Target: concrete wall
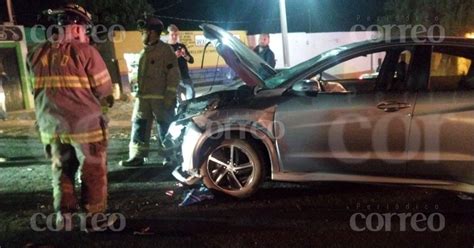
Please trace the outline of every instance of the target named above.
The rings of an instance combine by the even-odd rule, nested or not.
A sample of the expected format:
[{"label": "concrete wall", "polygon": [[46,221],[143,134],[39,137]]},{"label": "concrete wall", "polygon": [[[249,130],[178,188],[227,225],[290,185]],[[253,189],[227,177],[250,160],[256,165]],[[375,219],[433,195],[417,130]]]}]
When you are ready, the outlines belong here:
[{"label": "concrete wall", "polygon": [[[324,52],[337,47],[348,44],[369,39],[374,36],[377,32],[334,32],[330,33],[289,33],[290,66],[296,65]],[[283,51],[282,34],[270,34],[270,47],[275,54],[276,60],[276,68],[284,68],[283,59]],[[258,43],[259,35],[255,35],[251,36],[248,36],[250,46],[255,47]]]},{"label": "concrete wall", "polygon": [[[207,41],[203,35],[203,31],[182,31],[180,34],[180,42],[185,44],[195,60],[194,64],[188,64],[190,71],[190,75],[195,83],[207,83],[214,80],[221,82],[226,80],[229,76],[229,72],[225,69],[226,65],[224,60],[218,56],[216,49],[211,44],[208,47],[204,56],[203,50]],[[115,58],[117,59],[121,77],[121,81],[123,85],[122,90],[127,92],[132,75],[136,74],[137,66],[134,68],[130,68],[125,60],[125,55],[132,57],[136,57],[143,48],[143,45],[140,33],[136,31],[129,31],[125,32],[114,32],[114,40]],[[247,45],[247,35],[246,31],[230,31],[243,42]],[[165,42],[167,41],[167,35],[162,35],[161,39]],[[201,65],[203,56],[205,57],[203,67],[205,69],[201,69]]]}]

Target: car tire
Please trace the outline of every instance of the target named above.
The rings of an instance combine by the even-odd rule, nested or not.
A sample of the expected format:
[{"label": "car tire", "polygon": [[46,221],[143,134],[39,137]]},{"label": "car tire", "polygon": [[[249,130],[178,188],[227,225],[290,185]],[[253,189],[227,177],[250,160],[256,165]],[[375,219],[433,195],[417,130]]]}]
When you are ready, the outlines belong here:
[{"label": "car tire", "polygon": [[[238,198],[247,198],[257,191],[264,178],[264,173],[263,158],[260,154],[249,141],[237,139],[226,139],[214,144],[209,150],[210,151],[205,158],[200,169],[204,184],[210,189]],[[233,150],[234,155],[231,157],[231,150]],[[233,163],[231,164],[232,159]]]}]

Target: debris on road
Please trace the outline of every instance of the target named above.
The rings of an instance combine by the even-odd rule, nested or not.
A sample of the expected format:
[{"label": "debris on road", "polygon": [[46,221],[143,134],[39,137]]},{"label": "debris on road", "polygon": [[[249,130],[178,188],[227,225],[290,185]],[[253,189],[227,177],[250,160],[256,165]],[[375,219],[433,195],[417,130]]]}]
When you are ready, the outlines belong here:
[{"label": "debris on road", "polygon": [[36,247],[45,248],[52,248],[55,246],[49,245],[41,245],[30,242],[31,243],[28,243],[23,247],[28,248],[38,248]]},{"label": "debris on road", "polygon": [[167,190],[165,194],[170,197],[173,197],[174,195],[174,191],[172,190],[168,190],[168,192]]},{"label": "debris on road", "polygon": [[185,192],[185,196],[183,201],[179,204],[180,207],[189,206],[206,200],[210,200],[214,199],[214,195],[209,189],[204,186],[199,187],[201,188],[196,189],[192,189],[188,191]]},{"label": "debris on road", "polygon": [[139,231],[135,231],[133,234],[133,235],[144,236],[150,235],[154,235],[154,233],[149,230],[152,228],[148,227],[146,227],[144,228]]},{"label": "debris on road", "polygon": [[474,199],[474,197],[466,194],[460,193],[462,194],[458,194],[458,198],[460,198],[462,200],[469,201],[473,201]]}]

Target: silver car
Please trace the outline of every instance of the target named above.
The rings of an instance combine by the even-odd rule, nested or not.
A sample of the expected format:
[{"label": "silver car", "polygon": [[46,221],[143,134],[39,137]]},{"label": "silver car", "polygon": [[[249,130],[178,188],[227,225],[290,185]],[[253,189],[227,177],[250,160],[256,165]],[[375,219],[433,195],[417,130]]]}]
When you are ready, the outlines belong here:
[{"label": "silver car", "polygon": [[[182,145],[182,164],[173,173],[178,180],[191,185],[202,179],[207,187],[240,198],[251,196],[266,178],[277,181],[299,182],[314,181],[343,181],[348,182],[401,184],[450,190],[470,193],[474,192],[474,81],[474,41],[454,38],[397,39],[356,43],[331,50],[291,68],[277,72],[237,39],[219,27],[205,24],[201,26],[207,38],[213,41],[219,53],[242,80],[235,88],[212,93],[186,102],[180,112],[180,118],[173,126],[183,128]],[[363,74],[372,74],[377,76],[364,78]]]}]

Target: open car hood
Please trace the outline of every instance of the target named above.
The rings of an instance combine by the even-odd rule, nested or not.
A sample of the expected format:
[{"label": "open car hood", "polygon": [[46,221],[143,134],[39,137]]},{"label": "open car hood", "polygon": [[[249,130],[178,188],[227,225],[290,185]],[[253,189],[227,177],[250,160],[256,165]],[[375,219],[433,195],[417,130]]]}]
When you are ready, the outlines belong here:
[{"label": "open car hood", "polygon": [[264,81],[272,77],[277,74],[277,72],[242,42],[231,34],[219,27],[211,24],[203,24],[199,26],[204,32],[204,36],[213,42],[218,52],[224,59],[227,65],[232,68],[237,75],[249,86],[258,86],[262,88],[267,88]]}]

